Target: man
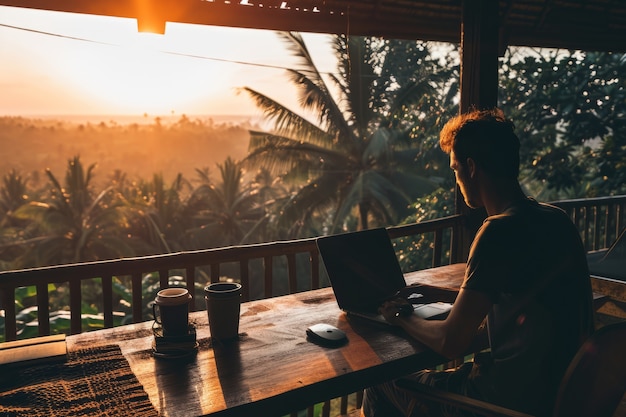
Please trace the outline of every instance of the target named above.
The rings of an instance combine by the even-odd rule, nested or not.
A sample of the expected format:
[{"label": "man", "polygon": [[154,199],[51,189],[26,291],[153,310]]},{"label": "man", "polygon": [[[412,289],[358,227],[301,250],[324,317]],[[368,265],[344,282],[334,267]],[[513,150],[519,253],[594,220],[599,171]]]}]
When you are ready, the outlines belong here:
[{"label": "man", "polygon": [[[475,360],[452,371],[434,372],[424,371],[414,375],[420,382],[535,415],[550,415],[558,386],[566,368],[581,344],[593,329],[592,295],[585,251],[577,230],[565,213],[558,208],[539,203],[525,196],[518,182],[519,162],[519,142],[512,125],[499,109],[485,111],[473,111],[450,120],[440,132],[440,146],[450,157],[450,166],[466,203],[471,208],[485,207],[487,215],[471,246],[464,280],[452,309],[445,321],[427,320],[396,314],[404,300],[392,300],[381,306],[381,312],[390,323],[401,327],[411,336],[435,351],[449,358],[457,358],[463,355],[486,326],[490,349],[475,356]],[[454,410],[438,409],[425,411],[413,396],[389,382],[366,390],[362,413],[365,417],[380,417],[454,414]]]}]

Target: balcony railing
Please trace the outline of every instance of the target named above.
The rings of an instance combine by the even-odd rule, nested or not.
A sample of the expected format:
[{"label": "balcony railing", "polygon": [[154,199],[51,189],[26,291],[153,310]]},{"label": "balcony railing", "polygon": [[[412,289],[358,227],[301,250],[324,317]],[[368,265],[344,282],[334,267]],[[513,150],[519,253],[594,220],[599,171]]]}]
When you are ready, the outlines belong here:
[{"label": "balcony railing", "polygon": [[553,203],[567,212],[578,228],[584,243],[587,251],[594,251],[608,248],[617,237],[626,225],[626,196],[622,196],[602,197],[590,199],[577,199],[557,201]]},{"label": "balcony railing", "polygon": [[[121,279],[129,283],[132,296],[130,306],[133,323],[152,319],[145,315],[143,307],[148,300],[143,299],[142,282],[146,275],[158,275],[159,287],[168,287],[172,275],[182,276],[185,284],[193,293],[207,282],[217,282],[226,275],[243,283],[243,301],[316,289],[328,285],[313,238],[295,240],[132,258],[0,272],[0,307],[4,313],[4,341],[15,340],[18,336],[16,309],[16,290],[33,286],[36,290],[36,302],[38,334],[43,336],[51,333],[50,316],[49,285],[66,285],[69,291],[70,333],[75,334],[84,331],[82,320],[82,287],[90,280],[98,280],[97,287],[101,287],[101,309],[104,319],[104,327],[114,327],[116,312],[113,304],[115,283]],[[553,203],[566,211],[578,227],[588,252],[609,247],[626,223],[626,196],[559,201]],[[429,241],[430,266],[437,266],[461,261],[458,238],[464,225],[464,218],[460,214],[435,220],[387,228],[392,239],[427,237]],[[191,309],[203,309],[193,299]],[[341,411],[345,412],[346,398],[342,398]]]},{"label": "balcony railing", "polygon": [[[196,286],[218,281],[225,274],[242,282],[244,301],[315,289],[328,285],[313,238],[303,239],[151,256],[0,272],[0,306],[4,311],[5,331],[4,340],[15,340],[17,336],[16,313],[15,306],[15,289],[32,286],[36,288],[38,335],[50,335],[49,298],[49,284],[66,284],[69,290],[70,330],[73,335],[82,332],[81,309],[83,281],[100,279],[102,292],[101,309],[104,316],[104,327],[114,327],[113,277],[126,279],[130,283],[132,322],[140,322],[146,320],[142,306],[147,301],[142,299],[142,279],[148,274],[158,274],[160,287],[167,287],[171,275],[183,275],[187,287],[193,292]],[[609,246],[626,224],[626,195],[591,199],[566,200],[553,203],[565,210],[577,225],[588,251],[603,249]],[[440,219],[388,228],[392,240],[429,234],[431,241],[431,267],[460,261],[456,237],[463,226],[464,217],[456,215]],[[202,309],[192,300],[192,309]],[[277,269],[287,271],[279,276]]]},{"label": "balcony railing", "polygon": [[[16,308],[6,308],[15,305],[15,290],[22,287],[36,287],[38,335],[50,335],[49,284],[67,285],[69,290],[70,330],[72,334],[82,333],[82,287],[89,280],[97,279],[101,288],[101,310],[104,317],[104,327],[113,327],[115,312],[113,304],[114,277],[129,282],[132,295],[131,309],[133,322],[145,321],[144,307],[146,300],[142,300],[142,280],[148,274],[158,275],[161,287],[168,287],[171,275],[183,276],[187,287],[194,294],[196,286],[219,281],[225,274],[241,282],[243,289],[243,302],[255,298],[264,298],[319,288],[327,285],[315,243],[314,238],[212,249],[151,256],[0,272],[0,293],[5,322],[5,340],[9,341],[17,338]],[[455,262],[456,251],[444,247],[444,241],[450,243],[462,224],[463,217],[458,215],[421,223],[389,228],[391,238],[432,233],[432,266]],[[281,277],[274,271],[279,268],[286,271],[286,276]],[[192,310],[201,309],[193,298]],[[251,288],[260,288],[257,292],[251,293]]]}]

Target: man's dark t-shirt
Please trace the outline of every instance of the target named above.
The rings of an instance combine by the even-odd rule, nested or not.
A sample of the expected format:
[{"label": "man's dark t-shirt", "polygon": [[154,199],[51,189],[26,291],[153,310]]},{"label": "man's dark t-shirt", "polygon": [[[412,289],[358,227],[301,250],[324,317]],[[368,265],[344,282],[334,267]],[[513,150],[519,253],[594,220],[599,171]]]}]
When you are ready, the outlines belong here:
[{"label": "man's dark t-shirt", "polygon": [[463,288],[485,293],[494,303],[487,319],[491,355],[477,359],[468,381],[470,390],[487,401],[538,415],[550,415],[557,388],[566,368],[584,339],[592,332],[593,324],[592,295],[585,251],[578,232],[566,214],[557,208],[528,199],[511,206],[503,214],[488,217],[478,232],[471,248]]}]

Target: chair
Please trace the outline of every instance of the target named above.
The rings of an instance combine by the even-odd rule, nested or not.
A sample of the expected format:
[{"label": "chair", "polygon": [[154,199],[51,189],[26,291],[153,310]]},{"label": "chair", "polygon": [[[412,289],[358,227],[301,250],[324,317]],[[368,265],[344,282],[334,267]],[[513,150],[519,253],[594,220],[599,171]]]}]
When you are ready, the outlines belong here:
[{"label": "chair", "polygon": [[[606,417],[613,416],[626,391],[626,321],[607,325],[597,330],[581,347],[568,367],[560,385],[553,412],[553,417],[578,416]],[[485,416],[530,417],[526,414],[460,395],[447,392],[421,384],[411,379],[401,379],[396,382],[399,387],[414,392],[421,400],[445,403],[466,411]]]}]

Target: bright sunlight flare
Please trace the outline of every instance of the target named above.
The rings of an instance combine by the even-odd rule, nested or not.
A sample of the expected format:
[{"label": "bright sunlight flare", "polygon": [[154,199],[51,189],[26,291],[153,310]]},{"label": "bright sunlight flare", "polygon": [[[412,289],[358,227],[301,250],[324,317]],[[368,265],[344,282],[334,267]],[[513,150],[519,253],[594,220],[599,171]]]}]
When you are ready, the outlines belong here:
[{"label": "bright sunlight flare", "polygon": [[[183,24],[167,23],[165,34],[139,33],[136,20],[5,7],[0,7],[0,61],[4,62],[0,76],[0,114],[10,115],[81,114],[146,114],[155,115],[186,114],[254,114],[259,112],[248,97],[236,94],[239,87],[249,86],[277,97],[287,104],[297,106],[297,100],[292,91],[285,89],[285,69],[297,65],[274,32]],[[306,37],[313,53],[320,57],[320,68],[330,72],[336,64],[326,35],[311,35]]]}]

